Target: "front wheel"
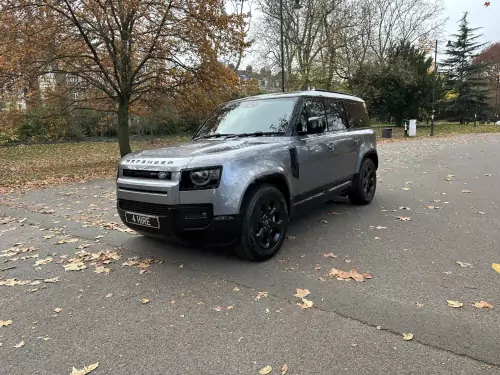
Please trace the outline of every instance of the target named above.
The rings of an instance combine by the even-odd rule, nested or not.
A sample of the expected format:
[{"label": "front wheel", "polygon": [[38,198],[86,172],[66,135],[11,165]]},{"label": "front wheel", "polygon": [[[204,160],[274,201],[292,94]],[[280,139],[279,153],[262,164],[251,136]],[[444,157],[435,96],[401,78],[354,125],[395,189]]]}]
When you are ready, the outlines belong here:
[{"label": "front wheel", "polygon": [[351,203],[359,205],[364,205],[369,204],[372,200],[375,194],[376,188],[376,168],[374,162],[369,158],[363,160],[359,173],[354,176],[353,180],[352,187],[348,194]]},{"label": "front wheel", "polygon": [[286,202],[282,193],[275,187],[268,185],[258,185],[250,194],[243,209],[243,216],[240,242],[236,250],[237,254],[241,257],[253,261],[264,261],[272,257],[277,254],[281,247],[285,238],[288,224],[288,211]]}]

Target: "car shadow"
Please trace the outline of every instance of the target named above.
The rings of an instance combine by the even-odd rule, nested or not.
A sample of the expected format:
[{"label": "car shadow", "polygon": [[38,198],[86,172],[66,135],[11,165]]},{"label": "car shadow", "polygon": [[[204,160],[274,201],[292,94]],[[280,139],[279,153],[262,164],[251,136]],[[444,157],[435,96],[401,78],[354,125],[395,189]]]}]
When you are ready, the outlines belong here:
[{"label": "car shadow", "polygon": [[[186,264],[195,263],[199,265],[213,264],[228,265],[242,264],[249,265],[258,265],[263,263],[255,263],[243,260],[235,255],[232,247],[220,246],[190,247],[178,244],[174,244],[164,240],[151,238],[140,236],[135,236],[122,243],[122,248],[132,252],[131,256],[150,257],[172,261],[182,264]],[[307,205],[297,210],[289,225],[288,232],[288,238],[307,236],[309,230],[312,225],[317,225],[326,219],[328,222],[333,223],[344,215],[348,215],[352,211],[352,207],[347,200],[340,198]],[[274,265],[284,256],[290,257],[292,254],[284,252],[264,263]],[[287,242],[283,245],[286,250]]]}]

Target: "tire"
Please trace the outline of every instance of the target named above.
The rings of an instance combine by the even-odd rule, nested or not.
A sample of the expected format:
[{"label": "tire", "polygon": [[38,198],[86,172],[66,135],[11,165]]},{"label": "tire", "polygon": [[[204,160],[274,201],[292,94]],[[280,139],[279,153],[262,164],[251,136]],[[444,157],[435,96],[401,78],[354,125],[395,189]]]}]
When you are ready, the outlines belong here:
[{"label": "tire", "polygon": [[289,219],[286,201],[282,193],[275,187],[267,184],[263,184],[255,187],[249,194],[242,209],[242,228],[238,246],[236,248],[236,254],[242,258],[252,261],[258,262],[268,260],[279,252],[285,238]]},{"label": "tire", "polygon": [[352,187],[348,194],[351,203],[357,205],[367,205],[372,201],[376,191],[376,168],[374,163],[370,158],[365,158],[362,163],[359,173],[354,176],[352,183]]}]

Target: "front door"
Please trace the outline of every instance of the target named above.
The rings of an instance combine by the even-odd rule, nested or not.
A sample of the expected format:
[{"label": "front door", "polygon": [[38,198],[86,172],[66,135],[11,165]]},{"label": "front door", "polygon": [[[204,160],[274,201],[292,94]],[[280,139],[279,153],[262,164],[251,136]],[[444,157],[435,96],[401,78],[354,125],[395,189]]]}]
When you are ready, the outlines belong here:
[{"label": "front door", "polygon": [[[296,145],[297,159],[299,166],[299,178],[294,180],[297,185],[294,189],[298,195],[297,201],[309,198],[321,192],[331,182],[332,176],[328,167],[330,162],[331,152],[328,145],[328,136],[326,132],[326,111],[323,99],[306,99],[304,103],[299,122],[297,126],[295,135],[298,139]],[[320,118],[320,127],[311,127],[307,120],[312,118]]]}]

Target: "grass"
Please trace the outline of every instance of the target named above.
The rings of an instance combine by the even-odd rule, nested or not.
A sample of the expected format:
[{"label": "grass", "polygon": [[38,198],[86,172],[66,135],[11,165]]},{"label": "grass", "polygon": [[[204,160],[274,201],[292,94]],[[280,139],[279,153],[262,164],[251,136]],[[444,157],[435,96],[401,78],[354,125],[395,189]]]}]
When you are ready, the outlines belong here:
[{"label": "grass", "polygon": [[[78,181],[82,181],[105,178],[111,178],[115,175],[117,163],[119,158],[118,142],[101,142],[83,142],[29,145],[21,145],[6,147],[0,147],[0,192],[16,191],[63,184]],[[145,140],[131,141],[131,146],[133,150],[153,148],[171,145],[187,141],[188,137],[170,137]]]},{"label": "grass", "polygon": [[[9,146],[11,147],[0,147],[0,193],[12,191],[21,191],[36,188],[52,186],[74,182],[114,177],[119,156],[117,142],[88,141],[84,142]],[[445,137],[457,134],[486,133],[500,133],[500,126],[490,125],[463,125],[448,123],[438,123],[435,128],[435,137]],[[147,149],[181,143],[187,141],[188,137],[179,136],[146,140],[132,140],[131,145],[133,150]],[[385,124],[378,124],[374,125],[380,142],[396,142],[404,139],[404,127],[393,127],[393,139],[381,139],[382,128],[389,126]],[[430,126],[417,126],[417,139],[429,136]]]},{"label": "grass", "polygon": [[[463,134],[488,133],[500,133],[500,126],[492,124],[478,124],[475,128],[473,124],[461,125],[457,123],[448,123],[438,123],[435,125],[434,134],[437,137],[444,137],[452,135]],[[393,131],[393,139],[401,139],[405,137],[404,132],[404,127],[396,127],[386,124],[376,124],[372,126],[377,131],[377,135],[381,140],[382,133],[382,129],[386,127],[392,127]],[[421,138],[428,137],[430,134],[431,126],[417,124],[417,134],[415,138]]]}]

